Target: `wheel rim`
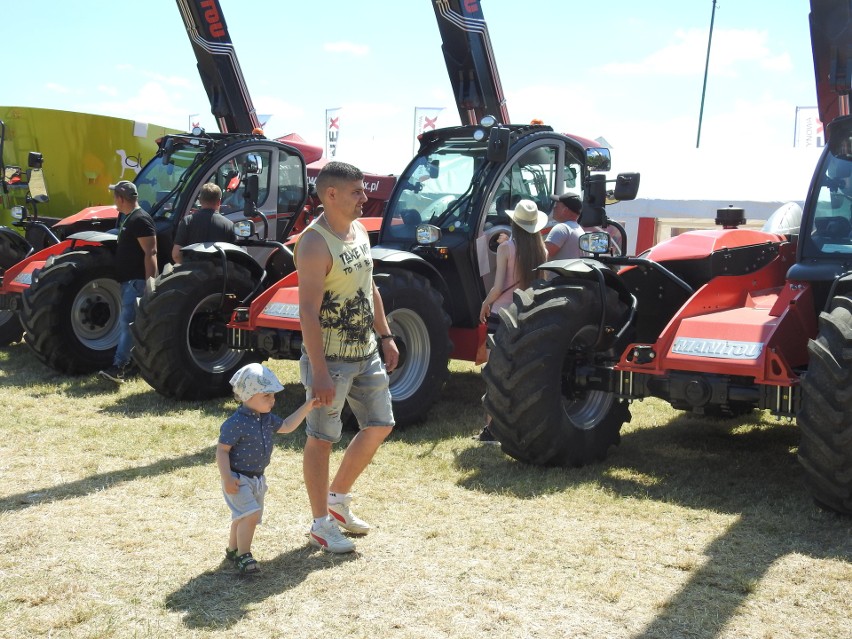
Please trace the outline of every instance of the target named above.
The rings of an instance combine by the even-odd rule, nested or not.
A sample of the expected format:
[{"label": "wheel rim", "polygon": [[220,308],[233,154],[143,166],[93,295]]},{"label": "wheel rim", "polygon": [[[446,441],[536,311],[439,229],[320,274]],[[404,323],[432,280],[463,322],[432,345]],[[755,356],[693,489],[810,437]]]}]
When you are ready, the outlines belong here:
[{"label": "wheel rim", "polygon": [[411,396],[421,387],[429,368],[431,349],[428,330],[422,318],[416,313],[408,309],[399,309],[391,312],[387,318],[392,333],[397,337],[396,342],[400,352],[399,366],[390,374],[390,390],[393,399],[397,401],[405,400]]},{"label": "wheel rim", "polygon": [[114,279],[103,278],[89,281],[77,294],[72,304],[71,314],[73,332],[82,344],[91,349],[100,351],[112,349],[117,345],[120,329],[118,321],[120,313],[121,303],[120,285]]},{"label": "wheel rim", "polygon": [[208,373],[220,373],[228,370],[240,361],[245,352],[228,348],[225,344],[225,323],[219,311],[222,298],[221,294],[213,294],[204,298],[193,310],[186,334],[186,349],[195,365]]},{"label": "wheel rim", "polygon": [[[587,430],[594,428],[610,411],[615,398],[613,393],[593,390],[584,392],[581,398],[574,399],[563,397],[562,406],[566,415],[577,428]],[[596,326],[586,325],[579,330],[572,341],[571,348],[584,349],[597,340],[598,330]],[[581,360],[573,355],[567,362],[566,371],[570,378],[574,376],[577,365]]]}]

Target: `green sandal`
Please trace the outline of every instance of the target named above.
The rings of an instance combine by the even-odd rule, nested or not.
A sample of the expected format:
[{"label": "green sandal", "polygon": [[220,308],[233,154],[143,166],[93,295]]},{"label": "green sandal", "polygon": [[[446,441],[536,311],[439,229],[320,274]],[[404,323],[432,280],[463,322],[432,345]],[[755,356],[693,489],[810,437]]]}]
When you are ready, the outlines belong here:
[{"label": "green sandal", "polygon": [[234,548],[235,549],[226,548],[225,555],[225,559],[230,562],[236,563],[237,557],[238,549]]},{"label": "green sandal", "polygon": [[248,552],[236,558],[235,563],[236,567],[241,575],[255,575],[261,572],[260,571],[257,561],[253,558],[252,553]]}]

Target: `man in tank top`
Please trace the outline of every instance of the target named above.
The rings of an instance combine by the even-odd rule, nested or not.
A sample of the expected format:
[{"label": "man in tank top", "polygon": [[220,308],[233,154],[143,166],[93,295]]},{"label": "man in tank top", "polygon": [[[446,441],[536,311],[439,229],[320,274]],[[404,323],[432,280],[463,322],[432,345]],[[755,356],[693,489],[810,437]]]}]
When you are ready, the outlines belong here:
[{"label": "man in tank top", "polygon": [[[331,552],[343,553],[355,550],[354,542],[340,532],[340,527],[354,534],[366,534],[371,527],[352,513],[350,492],[355,481],[370,462],[379,446],[390,433],[394,425],[387,374],[397,366],[399,353],[385,316],[381,298],[372,278],[373,269],[368,236],[359,219],[366,201],[362,172],[354,166],[340,162],[329,162],[317,176],[316,189],[325,211],[301,234],[295,253],[299,281],[299,309],[303,340],[303,353],[300,363],[300,375],[308,397],[318,397],[322,404],[310,412],[306,420],[306,442],[303,461],[304,478],[314,520],[310,533],[310,544]],[[342,427],[341,414],[346,400],[359,423],[359,431],[348,446],[336,474],[329,484],[329,459],[333,444],[340,440]],[[384,365],[377,350],[382,349]]]}]

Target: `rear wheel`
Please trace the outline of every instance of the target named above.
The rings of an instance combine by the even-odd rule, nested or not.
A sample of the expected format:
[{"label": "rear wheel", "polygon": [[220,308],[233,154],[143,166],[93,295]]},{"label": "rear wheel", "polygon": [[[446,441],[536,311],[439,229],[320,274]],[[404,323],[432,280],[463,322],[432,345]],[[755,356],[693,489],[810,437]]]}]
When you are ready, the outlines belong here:
[{"label": "rear wheel", "polygon": [[[599,285],[583,280],[559,278],[549,283],[541,282],[524,291],[515,291],[513,304],[501,312],[501,319],[483,376],[486,384],[485,409],[492,418],[492,429],[505,453],[520,461],[538,465],[578,466],[604,459],[610,446],[619,444],[622,424],[631,420],[627,402],[606,391],[588,389],[583,386],[595,376],[595,365],[614,362],[618,349],[610,344],[601,344],[596,351],[591,350],[597,342],[603,312]],[[614,291],[606,289],[606,335],[618,328],[627,310]]]},{"label": "rear wheel", "polygon": [[[19,243],[4,232],[0,234],[0,277],[4,274],[7,269],[21,261],[27,254],[27,248],[22,239]],[[5,346],[19,341],[23,335],[23,331],[17,311],[3,310],[0,314],[0,346]]]},{"label": "rear wheel", "polygon": [[381,295],[384,308],[391,331],[396,337],[396,343],[400,353],[399,365],[390,375],[390,391],[392,396],[395,421],[401,425],[422,420],[431,406],[435,403],[449,374],[448,363],[452,348],[449,336],[450,318],[443,309],[443,299],[426,278],[414,273],[399,269],[389,269],[375,274],[375,281]]},{"label": "rear wheel", "polygon": [[818,337],[809,342],[809,361],[808,370],[802,381],[802,404],[796,419],[802,434],[798,457],[805,470],[807,484],[815,500],[827,508],[847,515],[852,514],[852,391],[852,298],[839,297],[834,299],[833,310],[820,316]]},{"label": "rear wheel", "polygon": [[144,379],[158,392],[168,397],[193,400],[225,396],[231,393],[229,381],[235,371],[247,363],[263,360],[259,354],[228,348],[226,341],[226,329],[235,301],[244,298],[254,289],[254,283],[248,270],[229,261],[227,269],[227,299],[223,305],[222,295],[225,275],[221,264],[212,260],[190,260],[157,278],[153,288],[147,288],[141,300],[132,332],[134,340],[134,358]]},{"label": "rear wheel", "polygon": [[90,250],[67,252],[54,257],[37,274],[30,288],[24,292],[21,320],[26,331],[25,339],[40,360],[54,369],[67,374],[79,374],[93,372],[111,365],[118,339],[121,298],[120,284],[114,279],[114,255],[103,247]]}]

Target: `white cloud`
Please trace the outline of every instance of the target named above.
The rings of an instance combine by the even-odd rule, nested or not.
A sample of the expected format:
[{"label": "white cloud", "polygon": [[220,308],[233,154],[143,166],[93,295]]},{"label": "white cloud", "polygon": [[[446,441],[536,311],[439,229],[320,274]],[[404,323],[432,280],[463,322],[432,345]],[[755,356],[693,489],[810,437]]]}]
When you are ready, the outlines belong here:
[{"label": "white cloud", "polygon": [[98,85],[97,88],[98,91],[107,95],[111,97],[116,97],[119,93],[115,87],[106,85]]},{"label": "white cloud", "polygon": [[[637,61],[606,64],[599,68],[600,72],[611,75],[626,75],[699,76],[703,75],[707,56],[708,32],[702,29],[676,30],[673,42]],[[765,30],[714,30],[710,53],[710,73],[715,75],[738,76],[744,63],[756,63],[763,68],[778,71],[786,71],[793,68],[788,54],[771,55],[767,45],[768,34]]]},{"label": "white cloud", "polygon": [[323,45],[323,50],[334,53],[346,53],[358,56],[363,56],[369,54],[369,46],[358,44],[346,41],[340,41],[336,42],[328,42]]}]

